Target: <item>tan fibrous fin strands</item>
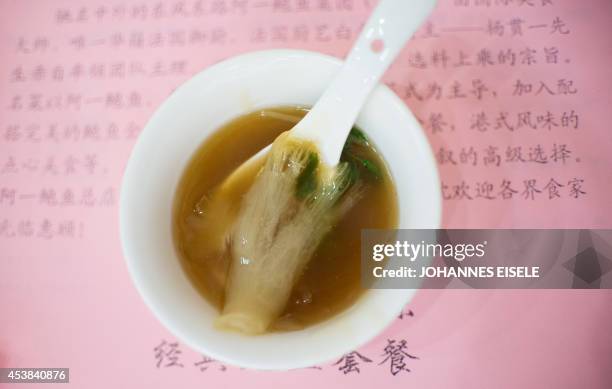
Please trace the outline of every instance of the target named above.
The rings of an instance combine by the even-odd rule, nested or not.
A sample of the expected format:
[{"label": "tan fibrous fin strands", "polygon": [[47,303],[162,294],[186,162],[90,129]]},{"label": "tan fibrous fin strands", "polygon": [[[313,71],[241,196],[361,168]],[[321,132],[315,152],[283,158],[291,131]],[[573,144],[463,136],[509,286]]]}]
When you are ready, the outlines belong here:
[{"label": "tan fibrous fin strands", "polygon": [[264,165],[244,199],[231,234],[230,242],[232,257],[223,311],[215,324],[220,328],[251,334],[263,333],[281,313],[295,283],[321,241],[346,210],[354,204],[361,193],[359,185],[352,185],[349,169],[345,162],[334,167],[318,164],[316,171],[316,186],[303,198],[296,197],[296,185],[312,154],[317,149],[310,143],[296,139],[283,132],[275,141]]}]

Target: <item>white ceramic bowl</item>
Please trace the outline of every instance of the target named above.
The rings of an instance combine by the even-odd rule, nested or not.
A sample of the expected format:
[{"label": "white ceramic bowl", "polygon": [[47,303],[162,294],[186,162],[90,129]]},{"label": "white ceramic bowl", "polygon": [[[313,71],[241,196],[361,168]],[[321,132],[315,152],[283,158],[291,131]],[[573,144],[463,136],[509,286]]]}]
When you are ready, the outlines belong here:
[{"label": "white ceramic bowl", "polygon": [[[205,355],[230,364],[259,369],[286,369],[310,366],[326,362],[358,347],[374,337],[396,318],[401,309],[414,296],[415,290],[369,290],[351,308],[327,321],[300,331],[269,334],[254,337],[219,331],[213,327],[213,319],[218,313],[196,291],[182,270],[173,245],[171,230],[171,214],[176,185],[193,153],[206,138],[230,119],[260,108],[283,105],[312,105],[322,93],[341,64],[338,59],[313,52],[286,50],[273,50],[247,54],[226,60],[203,71],[179,87],[157,110],[144,129],[133,151],[126,170],[121,191],[120,212],[120,226],[123,249],[131,277],[146,303],[158,318],[179,340]],[[399,224],[401,228],[439,228],[441,213],[441,200],[439,179],[431,150],[420,126],[401,100],[386,87],[378,85],[356,122],[368,135],[387,162],[396,185],[399,201]]]}]

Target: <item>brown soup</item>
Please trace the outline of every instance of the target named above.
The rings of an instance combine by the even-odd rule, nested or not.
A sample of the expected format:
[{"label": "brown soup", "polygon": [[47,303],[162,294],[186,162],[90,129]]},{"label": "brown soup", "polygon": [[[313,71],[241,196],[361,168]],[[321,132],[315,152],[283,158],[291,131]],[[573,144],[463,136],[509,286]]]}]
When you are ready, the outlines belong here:
[{"label": "brown soup", "polygon": [[[398,214],[396,192],[385,162],[368,141],[364,134],[357,129],[352,130],[340,161],[350,161],[363,185],[363,193],[359,201],[340,221],[325,238],[316,251],[294,288],[282,315],[272,324],[271,331],[297,330],[327,319],[352,305],[364,291],[360,281],[360,235],[363,228],[396,228]],[[308,111],[304,107],[278,107],[254,112],[240,117],[226,124],[209,137],[198,149],[188,164],[179,183],[175,197],[173,220],[173,232],[175,245],[184,270],[195,287],[204,298],[219,310],[223,307],[226,276],[231,260],[229,254],[218,253],[208,239],[200,218],[207,211],[207,199],[218,185],[239,166],[260,150],[270,144],[282,132],[290,129]],[[241,181],[234,206],[239,209],[241,197],[248,190],[257,172],[256,168]],[[224,220],[216,220],[220,227],[230,222],[229,217]]]}]

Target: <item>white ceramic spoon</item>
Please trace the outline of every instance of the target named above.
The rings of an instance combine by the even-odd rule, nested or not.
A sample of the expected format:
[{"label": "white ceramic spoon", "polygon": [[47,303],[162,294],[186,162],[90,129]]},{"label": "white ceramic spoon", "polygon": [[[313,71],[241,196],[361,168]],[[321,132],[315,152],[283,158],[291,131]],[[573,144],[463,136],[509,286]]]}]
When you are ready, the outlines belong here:
[{"label": "white ceramic spoon", "polygon": [[[381,0],[368,20],[339,72],[321,97],[304,118],[290,130],[290,136],[312,141],[318,148],[321,161],[331,167],[338,164],[346,140],[366,99],[405,44],[434,8],[437,0]],[[246,167],[269,151],[270,145],[244,163],[229,176],[222,185],[225,186],[246,171]]]}]

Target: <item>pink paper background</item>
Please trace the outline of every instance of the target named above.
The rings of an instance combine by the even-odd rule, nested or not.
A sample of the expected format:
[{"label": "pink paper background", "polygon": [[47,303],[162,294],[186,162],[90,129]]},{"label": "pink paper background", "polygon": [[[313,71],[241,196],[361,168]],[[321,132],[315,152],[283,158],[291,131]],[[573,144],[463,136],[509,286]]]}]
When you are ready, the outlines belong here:
[{"label": "pink paper background", "polygon": [[[414,317],[405,316],[359,351],[374,362],[360,364],[360,373],[343,374],[334,364],[288,372],[254,372],[213,364],[204,372],[193,365],[201,357],[181,344],[180,367],[156,367],[155,346],[175,339],[151,315],[132,286],[123,261],[118,234],[117,200],[122,173],[135,139],[123,134],[130,122],[140,128],[154,110],[177,85],[212,63],[246,51],[277,47],[305,48],[344,57],[371,5],[366,1],[330,1],[332,12],[319,8],[320,1],[310,0],[311,11],[273,9],[272,4],[296,6],[299,1],[203,1],[204,14],[140,20],[126,16],[137,6],[153,9],[160,1],[0,1],[0,304],[0,367],[70,367],[72,388],[140,387],[306,387],[351,385],[355,387],[482,388],[608,388],[612,386],[612,293],[608,291],[421,291],[409,305]],[[549,150],[553,144],[567,144],[573,153],[567,164],[440,164],[441,178],[452,194],[452,186],[464,180],[471,185],[472,199],[448,199],[444,205],[444,226],[462,228],[562,227],[607,228],[612,227],[612,138],[609,125],[612,78],[612,5],[611,1],[520,0],[440,0],[429,26],[412,41],[385,78],[422,120],[433,149],[472,147],[480,152],[492,144],[503,152],[509,146],[541,144]],[[579,114],[579,128],[532,129],[478,131],[469,127],[474,113],[486,112],[493,123],[499,110],[514,113],[530,110],[536,115],[550,110],[556,115],[573,110]],[[114,33],[169,33],[180,29],[204,31],[204,42],[185,46],[133,48],[111,42]],[[483,47],[494,53],[493,65],[418,69],[413,66],[418,51],[429,60],[432,52],[446,49],[455,63],[457,50],[465,51],[472,62]],[[107,64],[107,77],[54,80],[47,75],[40,81],[31,76],[37,66],[49,67],[81,65],[87,69],[94,63]],[[386,339],[406,339],[408,351],[420,359],[407,361],[411,371],[392,375],[381,361]],[[512,96],[516,79],[539,86],[540,80],[556,90],[559,79],[572,80],[576,94]],[[29,96],[39,93],[49,96],[79,94],[84,102],[78,110],[70,105],[38,110],[27,109]],[[100,125],[100,139],[54,140],[46,137],[51,123],[61,130],[66,126]],[[510,179],[518,193],[510,200],[475,198],[475,185],[487,181],[497,184]],[[124,10],[124,16],[80,21],[57,23],[58,9],[77,16],[81,8],[94,10],[102,6]],[[466,95],[475,78],[489,87],[488,97],[453,100],[444,97],[453,81],[464,82]],[[536,64],[498,65],[497,51],[511,49],[518,53],[529,47],[539,51]],[[75,206],[47,205],[39,196],[46,189],[53,189],[59,198],[68,188],[77,195]],[[121,78],[109,77],[112,62],[140,63],[146,71]],[[105,105],[108,94],[124,93],[126,101],[133,92],[141,93],[141,105],[118,108]],[[406,93],[411,82],[423,93],[432,82],[444,86],[443,97],[420,100]],[[542,186],[552,177],[564,185],[562,198],[548,199]],[[585,196],[568,197],[566,182],[575,177],[584,179]],[[525,179],[536,179],[540,190],[534,201],[520,197]],[[560,51],[558,64],[547,63],[539,53],[552,45]],[[435,134],[430,128],[429,117],[440,112],[448,126]],[[498,19],[505,25],[504,37],[486,33],[487,24]],[[523,18],[523,35],[510,36],[509,21]],[[556,16],[565,22],[570,34],[550,33]],[[118,139],[105,140],[104,130],[112,122],[120,129]],[[71,156],[78,160],[75,173],[66,173],[65,160]],[[171,10],[180,2],[189,7],[198,1],[166,1],[161,4]],[[227,32],[223,43],[212,43],[213,30]],[[80,196],[90,188],[96,199],[91,207]],[[50,156],[58,163],[56,174],[44,169]],[[170,72],[172,61],[185,61],[184,71]],[[87,43],[79,50],[69,42],[82,35]],[[12,109],[15,96],[22,96],[26,108]],[[25,82],[12,80],[18,67],[27,75]],[[11,157],[17,161],[18,172],[5,169]],[[310,31],[307,40],[296,39],[294,31]],[[261,42],[253,40],[260,28],[268,38]],[[94,154],[96,163],[90,172],[85,161]],[[49,41],[45,50],[35,43],[41,36]],[[20,139],[9,136],[13,126],[19,126]],[[52,225],[53,237],[45,235],[45,220]],[[25,167],[30,159],[39,160],[36,170]],[[72,222],[72,236],[59,228]],[[227,5],[227,13],[217,13],[219,2]],[[165,74],[155,75],[158,61]],[[38,124],[37,134],[25,129]],[[236,4],[246,4],[245,13]]]}]

